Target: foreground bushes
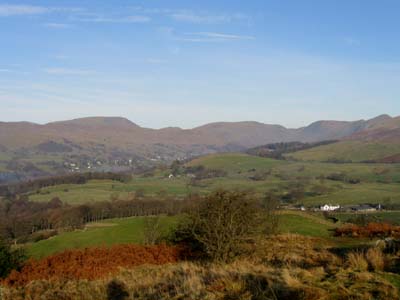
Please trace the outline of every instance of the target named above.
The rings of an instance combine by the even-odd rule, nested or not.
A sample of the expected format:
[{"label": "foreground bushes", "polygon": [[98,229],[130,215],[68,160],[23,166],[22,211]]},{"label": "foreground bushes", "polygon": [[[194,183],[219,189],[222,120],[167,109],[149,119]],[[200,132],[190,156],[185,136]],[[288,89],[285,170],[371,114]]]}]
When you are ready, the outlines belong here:
[{"label": "foreground bushes", "polygon": [[320,246],[321,240],[294,235],[282,235],[265,240],[257,244],[252,255],[228,264],[202,264],[182,262],[160,266],[139,266],[128,269],[120,269],[115,275],[106,275],[101,279],[89,281],[82,279],[69,279],[35,280],[21,286],[3,288],[2,300],[48,300],[59,299],[68,300],[79,299],[92,300],[127,299],[200,300],[225,300],[229,299],[246,300],[253,299],[257,300],[270,299],[311,300],[315,299],[370,300],[376,299],[389,300],[400,298],[397,289],[379,274],[361,270],[354,270],[346,257],[344,260],[332,254],[327,248]]},{"label": "foreground bushes", "polygon": [[260,213],[261,205],[252,199],[247,193],[241,192],[231,192],[222,190],[213,193],[205,198],[188,213],[187,218],[182,221],[175,233],[175,242],[182,242],[187,244],[193,251],[197,251],[201,256],[205,256],[215,261],[226,262],[231,261],[243,253],[247,242],[256,236],[256,234],[261,232],[263,221],[262,213]]},{"label": "foreground bushes", "polygon": [[0,279],[6,277],[11,271],[15,269],[19,269],[22,265],[24,260],[25,260],[25,255],[23,251],[19,250],[11,250],[11,248],[5,243],[1,240],[0,241]]},{"label": "foreground bushes", "polygon": [[360,226],[352,224],[345,225],[336,229],[335,228],[334,236],[361,237],[396,237],[400,238],[400,226],[396,226],[386,223],[370,223],[365,226]]},{"label": "foreground bushes", "polygon": [[151,246],[125,245],[120,245],[107,248],[90,248],[82,250],[70,250],[39,260],[29,260],[23,267],[21,271],[13,271],[2,283],[9,286],[22,286],[34,280],[65,280],[88,279],[92,280],[104,277],[117,272],[120,267],[130,268],[144,264],[152,264],[156,265],[176,262],[182,258],[185,254],[183,249],[176,247],[170,247],[165,245]]}]

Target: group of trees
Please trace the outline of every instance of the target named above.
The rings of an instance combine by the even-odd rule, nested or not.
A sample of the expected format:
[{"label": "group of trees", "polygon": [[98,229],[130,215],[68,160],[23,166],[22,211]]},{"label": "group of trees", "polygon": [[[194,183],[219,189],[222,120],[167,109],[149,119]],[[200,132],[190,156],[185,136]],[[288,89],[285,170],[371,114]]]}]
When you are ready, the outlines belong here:
[{"label": "group of trees", "polygon": [[[189,250],[188,255],[194,254],[198,257],[211,259],[223,262],[229,261],[244,253],[258,235],[275,233],[278,225],[278,219],[275,211],[279,203],[278,198],[265,197],[264,201],[257,200],[249,193],[237,191],[230,191],[220,190],[203,197],[193,196],[183,200],[173,200],[169,199],[159,200],[147,198],[143,199],[119,200],[76,206],[65,205],[57,198],[45,203],[32,202],[25,198],[19,198],[13,201],[3,202],[0,208],[1,231],[0,246],[0,277],[6,277],[11,270],[20,268],[24,257],[21,251],[12,251],[9,245],[11,240],[15,240],[43,229],[72,228],[78,227],[87,222],[116,217],[123,217],[148,215],[144,230],[145,243],[149,245],[157,244],[164,238],[159,218],[155,215],[166,214],[179,214],[186,213],[173,233],[171,240],[176,243],[182,243],[186,245],[185,249]],[[8,243],[3,242],[8,238]]]},{"label": "group of trees", "polygon": [[342,172],[337,172],[339,173],[333,173],[326,176],[326,179],[334,181],[340,181],[344,183],[357,184],[361,182],[361,181],[359,178],[353,177],[348,176],[346,173]]},{"label": "group of trees", "polygon": [[91,172],[87,173],[72,174],[61,176],[54,176],[32,180],[27,181],[14,184],[0,185],[0,196],[10,198],[14,197],[17,195],[39,190],[42,188],[56,185],[65,184],[83,184],[90,180],[96,179],[101,180],[107,179],[122,182],[127,182],[132,178],[129,174],[105,172],[101,173],[94,173]]},{"label": "group of trees", "polygon": [[272,158],[277,159],[285,159],[284,154],[289,153],[295,152],[312,148],[337,142],[338,141],[332,140],[327,140],[329,141],[324,141],[312,143],[292,142],[285,142],[269,144],[257,147],[247,150],[247,154],[253,155]]},{"label": "group of trees", "polygon": [[167,214],[172,215],[181,213],[191,202],[189,198],[184,200],[149,198],[151,197],[137,199],[105,201],[82,205],[74,206],[63,204],[61,200],[55,197],[51,201],[44,203],[30,201],[25,197],[18,197],[17,199],[0,201],[0,235],[3,239],[15,242],[25,242],[29,240],[36,240],[48,236],[42,232],[61,229],[65,231],[82,227],[85,223],[103,220],[104,219],[125,217]]},{"label": "group of trees", "polygon": [[184,175],[191,175],[197,179],[199,180],[204,179],[220,177],[225,177],[227,174],[227,172],[223,170],[219,169],[215,169],[207,168],[206,167],[202,165],[192,166],[186,166],[183,161],[175,161],[171,164],[170,168],[171,170],[171,174],[175,176]]}]

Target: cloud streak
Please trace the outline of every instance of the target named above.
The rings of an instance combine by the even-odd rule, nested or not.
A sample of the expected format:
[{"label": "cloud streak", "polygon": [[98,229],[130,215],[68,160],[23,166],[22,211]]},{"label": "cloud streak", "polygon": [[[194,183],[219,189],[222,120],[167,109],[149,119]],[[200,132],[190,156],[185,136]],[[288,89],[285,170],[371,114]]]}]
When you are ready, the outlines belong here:
[{"label": "cloud streak", "polygon": [[34,15],[47,13],[49,12],[49,8],[44,7],[40,6],[24,5],[15,5],[1,4],[0,7],[0,16],[11,16],[30,15]]},{"label": "cloud streak", "polygon": [[196,11],[185,9],[172,9],[152,8],[136,7],[132,7],[136,11],[145,14],[154,14],[163,15],[178,22],[182,22],[198,24],[216,24],[229,23],[235,21],[250,21],[251,19],[249,16],[242,13],[212,13],[205,11]]},{"label": "cloud streak", "polygon": [[76,76],[83,76],[92,75],[96,73],[95,71],[91,70],[76,69],[58,68],[47,68],[43,70],[46,73],[52,75],[58,75],[63,76],[67,75]]},{"label": "cloud streak", "polygon": [[77,20],[81,22],[105,23],[147,23],[151,21],[151,18],[147,16],[141,15],[130,15],[128,16],[110,17],[97,14],[86,14],[86,15],[78,17]]},{"label": "cloud streak", "polygon": [[230,22],[231,18],[229,16],[223,15],[201,15],[190,12],[181,12],[177,13],[174,13],[169,16],[176,21],[179,21],[193,23],[207,23],[211,24],[218,23],[223,23]]},{"label": "cloud streak", "polygon": [[249,17],[243,14],[220,14],[198,13],[190,11],[181,11],[170,14],[170,17],[176,21],[200,24],[214,24],[229,23],[235,21],[248,21]]},{"label": "cloud streak", "polygon": [[197,43],[222,42],[234,41],[253,40],[256,38],[252,36],[242,35],[229,34],[212,32],[199,32],[195,33],[187,33],[184,37],[178,38],[178,40]]},{"label": "cloud streak", "polygon": [[4,4],[0,4],[0,17],[22,16],[27,15],[39,15],[51,13],[56,12],[79,12],[84,10],[80,8],[62,7],[50,7],[30,5],[16,5]]},{"label": "cloud streak", "polygon": [[44,26],[48,28],[57,29],[68,29],[73,27],[73,25],[64,23],[45,23]]}]

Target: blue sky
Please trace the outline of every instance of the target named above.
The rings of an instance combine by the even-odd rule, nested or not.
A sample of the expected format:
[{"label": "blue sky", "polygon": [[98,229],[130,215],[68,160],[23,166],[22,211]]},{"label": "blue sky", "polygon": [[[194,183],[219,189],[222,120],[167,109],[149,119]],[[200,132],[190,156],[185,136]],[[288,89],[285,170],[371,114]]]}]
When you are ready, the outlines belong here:
[{"label": "blue sky", "polygon": [[231,121],[252,120],[268,123],[277,123],[290,127],[298,127],[320,119],[353,120],[372,117],[384,113],[400,116],[400,2],[395,0],[277,1],[260,0],[240,1],[228,0],[176,1],[158,0],[136,1],[64,1],[0,1],[0,121],[26,120],[40,123],[87,116],[123,116],[143,126],[155,128],[174,126],[189,128],[213,121]]}]

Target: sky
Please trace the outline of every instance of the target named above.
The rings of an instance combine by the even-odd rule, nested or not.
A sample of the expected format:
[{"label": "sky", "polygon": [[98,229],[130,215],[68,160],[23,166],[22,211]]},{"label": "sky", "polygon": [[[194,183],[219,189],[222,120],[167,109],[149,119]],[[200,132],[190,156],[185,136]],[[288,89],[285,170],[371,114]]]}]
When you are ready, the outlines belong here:
[{"label": "sky", "polygon": [[308,0],[251,0],[247,1],[225,0],[180,1],[176,0],[111,1],[75,0],[6,2],[0,1],[0,121],[28,121],[40,123],[90,116],[122,116],[144,127],[157,128],[172,126],[191,128],[210,122],[249,120],[298,128],[320,119],[349,120],[367,119],[381,114],[400,115],[400,0],[338,0],[334,1]]}]

